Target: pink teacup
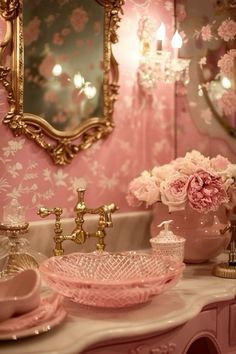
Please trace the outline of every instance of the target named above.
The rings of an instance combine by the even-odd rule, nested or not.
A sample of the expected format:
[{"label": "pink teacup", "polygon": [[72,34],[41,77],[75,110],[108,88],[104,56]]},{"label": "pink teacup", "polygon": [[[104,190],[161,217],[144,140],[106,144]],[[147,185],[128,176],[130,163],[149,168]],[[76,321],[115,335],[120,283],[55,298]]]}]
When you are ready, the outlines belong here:
[{"label": "pink teacup", "polygon": [[41,284],[40,273],[35,269],[28,269],[16,274],[14,277],[4,280],[0,280],[0,321],[3,321],[15,315],[19,315],[28,312],[32,310],[38,306],[40,302],[40,292]]}]

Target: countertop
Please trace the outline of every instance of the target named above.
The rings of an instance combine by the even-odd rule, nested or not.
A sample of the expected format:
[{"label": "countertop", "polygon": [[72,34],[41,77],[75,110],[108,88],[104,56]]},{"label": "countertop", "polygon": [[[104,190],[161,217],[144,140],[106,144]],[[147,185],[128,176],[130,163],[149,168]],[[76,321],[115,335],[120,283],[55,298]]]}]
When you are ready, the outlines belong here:
[{"label": "countertop", "polygon": [[155,297],[148,303],[130,308],[115,310],[99,309],[78,305],[65,300],[65,305],[69,312],[68,316],[64,322],[47,333],[32,337],[15,341],[0,341],[0,353],[7,354],[75,354],[80,353],[89,347],[94,346],[100,342],[124,338],[142,336],[173,328],[186,322],[193,318],[201,311],[203,307],[212,303],[229,300],[234,298],[236,294],[236,280],[232,279],[223,279],[212,276],[211,272],[214,262],[197,265],[187,265],[184,271],[183,277],[176,286],[165,293]]}]

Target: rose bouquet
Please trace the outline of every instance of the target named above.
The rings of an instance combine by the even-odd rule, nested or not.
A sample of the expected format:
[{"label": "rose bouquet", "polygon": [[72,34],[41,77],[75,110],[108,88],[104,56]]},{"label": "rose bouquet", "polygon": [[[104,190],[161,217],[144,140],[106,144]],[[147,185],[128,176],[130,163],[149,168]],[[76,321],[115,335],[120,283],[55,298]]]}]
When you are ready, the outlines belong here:
[{"label": "rose bouquet", "polygon": [[138,206],[145,202],[147,206],[160,202],[166,205],[170,211],[184,210],[187,206],[201,213],[207,213],[211,211],[215,211],[222,205],[229,209],[235,206],[236,202],[236,165],[232,164],[228,159],[220,155],[213,158],[203,156],[200,152],[193,150],[192,152],[188,152],[184,157],[180,157],[172,161],[168,164],[154,167],[151,171],[143,171],[140,176],[133,179],[130,183],[128,188],[127,201],[130,206]]}]

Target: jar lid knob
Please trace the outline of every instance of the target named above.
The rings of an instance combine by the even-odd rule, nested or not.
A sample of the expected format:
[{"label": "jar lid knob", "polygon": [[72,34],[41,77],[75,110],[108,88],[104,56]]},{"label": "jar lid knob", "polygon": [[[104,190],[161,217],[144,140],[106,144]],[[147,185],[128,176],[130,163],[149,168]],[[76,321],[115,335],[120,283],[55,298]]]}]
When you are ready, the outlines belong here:
[{"label": "jar lid knob", "polygon": [[172,224],[173,220],[167,220],[162,222],[156,227],[162,227],[164,224],[164,228],[165,232],[169,232],[169,226],[171,222]]}]

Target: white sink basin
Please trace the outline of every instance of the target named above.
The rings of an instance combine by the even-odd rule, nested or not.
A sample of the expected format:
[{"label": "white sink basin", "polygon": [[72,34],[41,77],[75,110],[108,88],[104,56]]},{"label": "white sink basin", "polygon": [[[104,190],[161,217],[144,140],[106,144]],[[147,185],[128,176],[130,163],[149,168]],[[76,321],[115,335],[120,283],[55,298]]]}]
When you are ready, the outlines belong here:
[{"label": "white sink basin", "polygon": [[[137,211],[139,212],[116,213],[112,215],[113,227],[106,229],[106,235],[105,239],[106,247],[106,251],[117,252],[129,250],[134,250],[150,248],[149,238],[150,238],[149,228],[152,216],[151,211]],[[54,219],[47,220],[34,221],[30,222],[29,233],[28,239],[30,243],[31,248],[38,252],[42,253],[48,257],[53,255],[54,241],[53,242],[54,230]],[[77,252],[86,252],[95,251],[97,239],[93,237],[94,238],[89,239],[82,245],[78,245],[71,241],[63,241],[63,247],[66,253]],[[85,231],[96,231],[97,227],[98,216],[92,215],[88,215],[84,224]],[[74,228],[75,224],[74,219],[62,219],[63,234],[70,234]]]}]

